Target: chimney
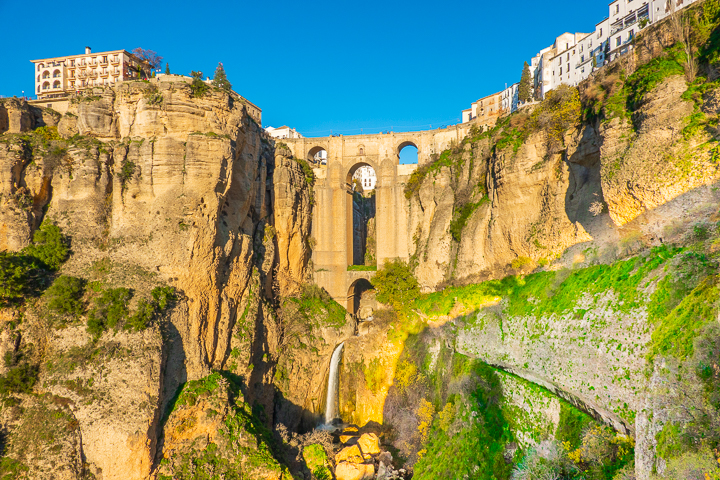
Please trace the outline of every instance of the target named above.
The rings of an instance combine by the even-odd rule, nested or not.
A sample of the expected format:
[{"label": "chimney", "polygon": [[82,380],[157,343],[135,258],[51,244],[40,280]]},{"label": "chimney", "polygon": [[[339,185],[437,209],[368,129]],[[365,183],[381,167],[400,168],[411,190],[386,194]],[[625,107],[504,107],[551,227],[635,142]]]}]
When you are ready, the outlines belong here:
[{"label": "chimney", "polygon": [[85,54],[90,54],[91,52],[91,47],[87,46],[85,48]]}]

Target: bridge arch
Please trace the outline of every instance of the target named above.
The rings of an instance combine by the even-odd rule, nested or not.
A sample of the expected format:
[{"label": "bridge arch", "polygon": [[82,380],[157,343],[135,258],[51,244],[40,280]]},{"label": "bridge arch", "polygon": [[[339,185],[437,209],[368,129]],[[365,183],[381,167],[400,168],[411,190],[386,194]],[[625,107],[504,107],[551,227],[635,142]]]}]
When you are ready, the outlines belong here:
[{"label": "bridge arch", "polygon": [[363,300],[374,310],[376,306],[374,299],[362,298],[368,292],[372,292],[374,288],[370,281],[364,278],[359,278],[350,285],[347,296],[347,311],[353,314],[357,315],[361,307],[361,304]]},{"label": "bridge arch", "polygon": [[310,163],[326,164],[328,160],[328,153],[325,147],[317,145],[313,147],[308,150],[307,159]]},{"label": "bridge arch", "polygon": [[[420,150],[416,142],[412,140],[407,140],[402,142],[397,146],[396,151],[397,158],[398,164],[419,164]],[[405,150],[405,154],[401,153]]]},{"label": "bridge arch", "polygon": [[[347,195],[346,196],[346,256],[347,266],[358,265],[366,265],[366,260],[372,262],[372,258],[377,265],[376,249],[368,249],[368,239],[372,238],[373,246],[377,241],[377,204],[379,192],[379,186],[380,170],[373,162],[366,160],[354,162],[349,168],[345,178]],[[356,190],[353,178],[356,172],[363,167],[370,167],[375,179],[372,185],[362,183],[362,190]],[[371,218],[373,223],[372,230],[370,226]],[[358,203],[358,210],[356,215],[356,203]],[[368,251],[373,255],[367,256]]]}]

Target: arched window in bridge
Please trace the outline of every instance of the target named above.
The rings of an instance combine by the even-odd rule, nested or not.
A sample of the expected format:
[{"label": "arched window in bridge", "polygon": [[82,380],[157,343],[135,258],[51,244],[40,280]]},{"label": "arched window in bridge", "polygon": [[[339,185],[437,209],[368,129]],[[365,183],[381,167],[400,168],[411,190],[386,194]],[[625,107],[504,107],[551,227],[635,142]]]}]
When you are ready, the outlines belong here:
[{"label": "arched window in bridge", "polygon": [[308,153],[307,160],[312,164],[316,166],[323,165],[327,165],[328,158],[327,151],[321,147],[317,146],[310,149]]},{"label": "arched window in bridge", "polygon": [[403,165],[412,164],[418,164],[418,149],[416,145],[411,142],[405,142],[399,146],[398,152],[399,158],[399,164]]}]

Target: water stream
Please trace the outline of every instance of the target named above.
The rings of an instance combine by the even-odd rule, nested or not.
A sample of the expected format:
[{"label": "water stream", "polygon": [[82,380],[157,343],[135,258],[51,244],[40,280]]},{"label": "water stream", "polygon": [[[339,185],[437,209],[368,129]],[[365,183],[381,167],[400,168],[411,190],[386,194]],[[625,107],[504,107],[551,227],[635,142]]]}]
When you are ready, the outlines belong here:
[{"label": "water stream", "polygon": [[339,365],[342,354],[342,350],[344,346],[344,342],[336,347],[331,358],[330,368],[328,378],[327,393],[325,415],[325,423],[328,424],[338,416],[338,394],[339,372]]}]

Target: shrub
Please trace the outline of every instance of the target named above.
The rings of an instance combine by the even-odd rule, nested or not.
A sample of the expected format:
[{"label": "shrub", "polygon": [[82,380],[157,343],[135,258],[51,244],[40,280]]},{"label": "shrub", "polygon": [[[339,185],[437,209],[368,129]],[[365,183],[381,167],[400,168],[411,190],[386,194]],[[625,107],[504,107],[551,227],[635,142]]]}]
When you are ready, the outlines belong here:
[{"label": "shrub", "polygon": [[48,309],[61,314],[79,315],[83,313],[84,306],[81,300],[84,293],[85,280],[75,277],[65,275],[58,277],[45,294]]},{"label": "shrub", "polygon": [[128,319],[123,326],[125,330],[141,331],[147,328],[151,323],[155,315],[155,311],[156,309],[154,304],[142,298],[138,303],[136,311]]},{"label": "shrub", "polygon": [[519,256],[512,261],[511,266],[513,269],[518,270],[522,269],[527,266],[529,266],[533,264],[533,260],[531,258],[523,256]]},{"label": "shrub", "polygon": [[550,91],[537,109],[532,113],[531,122],[533,129],[545,131],[547,136],[547,144],[549,152],[553,153],[563,146],[565,132],[570,128],[580,123],[582,111],[579,94],[576,88],[562,85],[556,89]]},{"label": "shrub", "polygon": [[116,328],[127,316],[129,312],[128,303],[133,294],[128,288],[115,288],[106,290],[98,297],[94,299],[93,307],[88,316],[87,329],[93,336],[98,337],[109,328]]},{"label": "shrub", "polygon": [[28,279],[29,271],[37,266],[32,257],[5,252],[0,252],[0,304],[7,304],[21,297],[28,284]]},{"label": "shrub", "polygon": [[0,252],[0,306],[20,300],[24,295],[35,294],[43,287],[48,271],[56,271],[68,257],[69,249],[67,240],[61,233],[57,226],[44,222],[35,233],[33,243],[27,247],[20,253]]},{"label": "shrub", "polygon": [[408,263],[399,259],[387,261],[384,265],[377,273],[373,279],[373,283],[377,292],[377,300],[382,303],[391,305],[397,310],[402,310],[413,303],[420,293],[419,283],[414,276]]},{"label": "shrub", "polygon": [[15,393],[30,393],[38,378],[39,372],[38,367],[25,361],[21,353],[7,351],[4,360],[8,370],[6,374],[0,377],[0,394],[5,395]]},{"label": "shrub", "polygon": [[202,79],[203,75],[201,71],[192,71],[191,74],[193,80],[190,86],[191,94],[192,97],[199,98],[203,97],[209,90],[210,88]]},{"label": "shrub", "polygon": [[167,286],[163,287],[157,287],[152,290],[151,293],[153,300],[159,309],[160,311],[164,311],[168,306],[172,306],[177,299],[177,295],[175,289],[172,287]]},{"label": "shrub", "polygon": [[303,447],[302,454],[308,468],[312,473],[313,477],[318,480],[332,480],[332,475],[328,467],[328,460],[327,455],[323,446],[319,444],[313,444]]},{"label": "shrub", "polygon": [[22,253],[36,258],[42,262],[49,270],[57,270],[67,258],[69,254],[69,248],[67,239],[62,234],[59,228],[55,225],[44,222],[34,234],[33,243],[24,249]]}]

